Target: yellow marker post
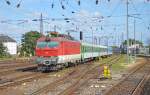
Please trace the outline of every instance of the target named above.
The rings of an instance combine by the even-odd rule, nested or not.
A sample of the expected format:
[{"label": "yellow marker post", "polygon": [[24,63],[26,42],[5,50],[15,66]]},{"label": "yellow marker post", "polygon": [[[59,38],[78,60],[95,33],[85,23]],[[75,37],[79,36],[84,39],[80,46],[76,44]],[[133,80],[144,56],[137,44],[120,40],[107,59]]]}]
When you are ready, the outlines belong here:
[{"label": "yellow marker post", "polygon": [[107,73],[108,69],[107,71],[108,67],[106,66],[104,66],[104,77],[107,78]]},{"label": "yellow marker post", "polygon": [[107,78],[111,78],[111,73],[109,68],[107,67],[109,66],[104,66],[104,77]]}]

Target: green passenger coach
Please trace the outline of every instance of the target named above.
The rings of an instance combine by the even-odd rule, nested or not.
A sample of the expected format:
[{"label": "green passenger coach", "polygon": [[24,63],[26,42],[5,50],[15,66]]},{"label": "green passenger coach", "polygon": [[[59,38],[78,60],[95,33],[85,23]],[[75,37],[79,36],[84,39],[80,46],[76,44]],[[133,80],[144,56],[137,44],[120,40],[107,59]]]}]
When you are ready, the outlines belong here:
[{"label": "green passenger coach", "polygon": [[82,59],[85,59],[83,60],[90,58],[96,58],[96,57],[108,55],[108,51],[107,46],[94,45],[86,43],[81,43],[81,55]]}]

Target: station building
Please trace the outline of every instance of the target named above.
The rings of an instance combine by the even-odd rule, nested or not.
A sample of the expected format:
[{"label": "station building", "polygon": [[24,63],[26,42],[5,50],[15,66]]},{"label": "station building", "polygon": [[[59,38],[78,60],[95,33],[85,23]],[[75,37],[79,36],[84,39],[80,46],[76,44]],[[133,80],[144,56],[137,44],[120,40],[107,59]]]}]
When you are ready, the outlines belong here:
[{"label": "station building", "polygon": [[6,48],[7,48],[7,52],[11,55],[16,55],[17,53],[17,42],[13,39],[10,37],[6,35],[0,34],[0,43],[1,41]]}]

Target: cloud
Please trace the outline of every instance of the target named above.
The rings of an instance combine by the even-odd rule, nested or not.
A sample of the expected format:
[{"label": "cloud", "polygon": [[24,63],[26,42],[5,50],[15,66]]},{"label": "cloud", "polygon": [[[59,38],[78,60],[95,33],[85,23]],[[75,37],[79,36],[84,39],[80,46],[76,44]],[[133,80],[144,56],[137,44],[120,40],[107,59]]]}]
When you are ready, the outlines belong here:
[{"label": "cloud", "polygon": [[97,16],[102,16],[101,13],[96,11],[95,13],[94,11],[94,15]]},{"label": "cloud", "polygon": [[16,23],[18,22],[12,22],[10,21],[9,23],[9,21],[5,23],[2,23],[1,21],[4,21],[11,20],[6,17],[2,15],[0,15],[0,19],[1,19],[0,22],[0,34],[4,34],[9,36],[13,38],[18,42],[20,42],[22,34],[23,34],[31,30],[38,30],[35,28],[37,28],[33,23],[29,22],[24,24],[20,24],[20,25]]},{"label": "cloud", "polygon": [[92,12],[85,10],[81,10],[75,15],[77,16],[86,18],[84,17],[91,17],[98,16],[102,16],[102,14],[100,12],[96,11]]}]

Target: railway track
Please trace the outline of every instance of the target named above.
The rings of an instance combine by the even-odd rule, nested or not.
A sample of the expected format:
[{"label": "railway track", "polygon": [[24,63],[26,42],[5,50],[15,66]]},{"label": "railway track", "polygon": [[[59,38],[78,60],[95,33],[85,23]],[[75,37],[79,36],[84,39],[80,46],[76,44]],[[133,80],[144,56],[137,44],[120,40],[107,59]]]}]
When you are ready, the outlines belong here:
[{"label": "railway track", "polygon": [[82,71],[83,71],[89,68],[91,64],[88,65],[84,66],[86,65],[82,65],[83,66],[85,67],[81,69],[81,65],[79,66],[76,67],[72,70],[74,71],[70,71],[72,72],[66,75],[62,78],[55,81],[45,86],[40,89],[39,89],[36,91],[30,94],[33,95],[37,95],[42,93],[46,93],[53,89],[54,89],[60,85],[65,83],[65,82],[70,80],[70,79],[79,77],[81,72]]},{"label": "railway track", "polygon": [[144,83],[145,85],[146,83],[150,77],[150,76],[145,75],[138,85],[134,90],[132,94],[133,95],[143,95],[143,94],[144,90],[143,92],[144,87]]},{"label": "railway track", "polygon": [[143,95],[139,93],[143,92],[142,91],[144,85],[148,79],[148,76],[147,76],[150,72],[150,63],[148,61],[150,60],[148,60],[143,64],[142,64],[137,67],[129,74],[122,80],[117,84],[114,86],[103,95]]},{"label": "railway track", "polygon": [[32,64],[27,64],[25,65],[13,68],[5,69],[1,70],[0,73],[0,88],[10,87],[10,86],[19,84],[20,83],[32,80],[34,78],[36,78],[43,75],[44,74],[39,74],[41,73],[37,72],[37,68],[35,64],[34,65]]},{"label": "railway track", "polygon": [[36,68],[36,65],[34,64],[29,64],[32,63],[28,60],[8,60],[6,61],[0,61],[0,78],[3,76],[12,74],[20,72],[25,72],[23,71],[31,70]]},{"label": "railway track", "polygon": [[[8,87],[15,86],[21,84],[25,82],[33,81],[34,78],[34,80],[37,79],[43,78],[49,76],[49,74],[45,73],[38,72],[34,72],[30,74],[21,75],[21,76],[10,79],[7,80],[0,83],[0,88],[3,89],[7,88]],[[74,70],[72,71],[69,73],[68,72],[68,76],[72,74],[72,73],[76,71]],[[56,72],[51,72],[51,74],[58,73]],[[31,68],[30,72],[32,70]]]},{"label": "railway track", "polygon": [[[64,77],[58,80],[54,81],[54,82],[49,84],[44,87],[43,87],[32,93],[29,95],[40,95],[40,94],[42,95],[47,93],[52,90],[57,88],[58,86],[62,85],[67,82],[69,81],[73,81],[72,80],[76,82],[73,82],[73,84],[63,91],[58,94],[63,95],[69,95],[76,89],[81,85],[83,84],[91,78],[95,77],[99,74],[94,72],[96,71],[94,70],[98,70],[100,66],[98,65],[97,65],[93,67],[90,67],[93,65],[88,65],[83,69],[82,70],[78,67],[77,66],[73,73],[71,73],[71,74]],[[112,58],[108,61],[107,62],[107,63],[113,60],[114,58]],[[119,60],[117,59],[119,58],[115,57],[115,60]],[[83,83],[82,79],[83,80],[85,81]],[[101,69],[102,71],[102,66]],[[81,80],[82,82],[80,83]]]},{"label": "railway track", "polygon": [[141,95],[149,95],[150,91],[150,75],[148,75],[148,79],[149,78],[145,84],[144,83],[144,87],[143,85],[141,86],[143,89],[144,90],[140,91]]},{"label": "railway track", "polygon": [[[80,76],[75,83],[74,83],[69,87],[57,95],[73,95],[76,90],[78,90],[78,88],[87,83],[89,79],[96,78],[97,78],[100,73],[94,71],[98,71],[99,67],[100,69],[101,74],[103,71],[103,64],[101,67],[97,66],[88,71],[82,75],[81,74],[81,78]],[[106,62],[107,63],[109,63],[109,67],[110,66],[120,59],[122,57],[116,57],[114,58],[113,58]]]},{"label": "railway track", "polygon": [[0,89],[4,89],[8,87],[15,86],[21,84],[25,82],[33,81],[33,79],[39,79],[46,76],[48,74],[38,73],[31,73],[33,74],[29,74],[22,76],[11,79],[9,80],[11,81],[7,81],[1,84],[0,85]]},{"label": "railway track", "polygon": [[21,59],[23,60],[10,60],[4,61],[0,61],[0,70],[5,69],[16,67],[19,67],[29,65],[33,62],[32,59],[27,59],[29,60],[25,59],[26,60]]},{"label": "railway track", "polygon": [[[51,89],[53,89],[61,84],[62,84],[66,81],[71,80],[68,78],[72,78],[70,77],[77,79],[85,74],[85,72],[83,73],[80,72],[85,71],[89,71],[89,70],[91,67],[92,65],[90,64],[86,66],[84,65],[86,64],[83,64],[84,68],[80,71],[78,71],[82,68],[78,68],[83,65],[76,66],[73,70],[72,68],[71,72],[70,70],[69,73],[65,74],[62,78],[57,80],[52,83],[51,83],[48,85],[47,85],[41,89],[38,90],[32,93],[31,95],[35,95],[40,93],[47,92]],[[1,83],[0,84],[0,89],[4,89],[10,87],[19,85],[23,83],[33,81],[33,80],[43,78],[48,76],[48,74],[44,73],[45,74],[37,72],[33,72],[33,73],[25,75],[20,76],[9,80],[7,82],[7,80]],[[110,61],[115,58],[111,57],[109,61]],[[15,70],[10,71],[12,70],[8,70],[9,73],[9,71],[13,72]],[[88,67],[89,69],[87,69]],[[6,72],[5,73],[6,75]],[[46,89],[48,90],[45,90]]]},{"label": "railway track", "polygon": [[6,69],[8,68],[0,70],[0,77],[5,75],[12,74],[16,72],[23,71],[31,70],[36,68],[36,65],[34,64],[28,64],[28,65],[16,67],[12,68],[10,68]]},{"label": "railway track", "polygon": [[8,65],[13,64],[16,63],[14,64],[19,63],[25,63],[31,61],[31,59],[27,60],[27,59],[22,60],[24,59],[14,60],[16,59],[12,60],[8,60],[0,61],[0,66],[3,65]]},{"label": "railway track", "polygon": [[12,64],[14,63],[8,64],[4,64],[2,65],[1,63],[0,67],[0,70],[5,69],[17,67],[20,67],[30,65],[30,63],[24,62],[22,63],[16,63]]}]

